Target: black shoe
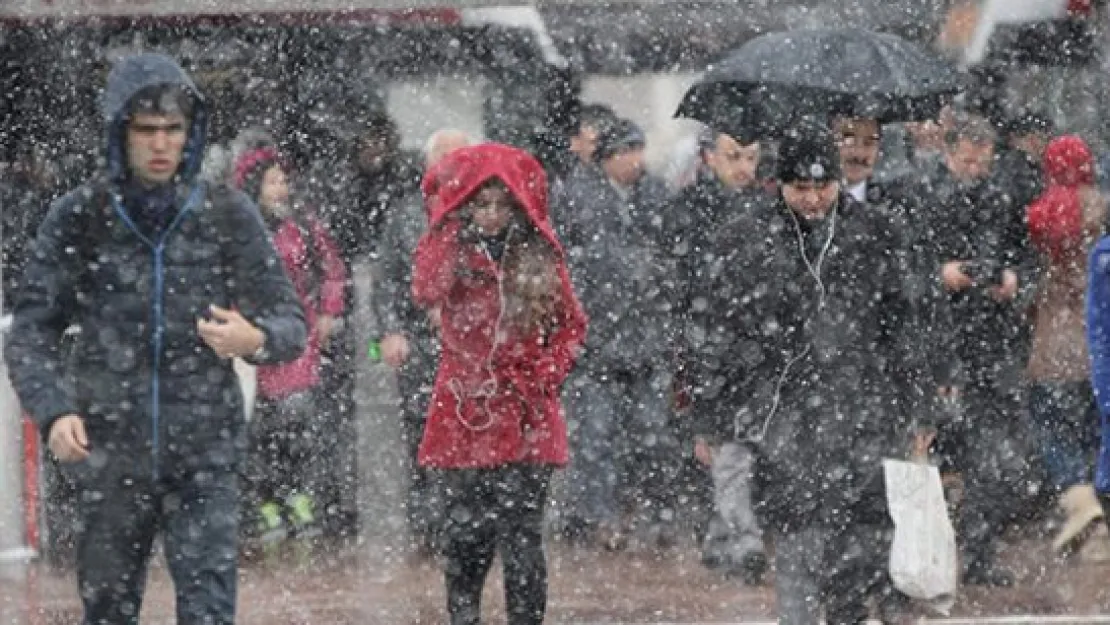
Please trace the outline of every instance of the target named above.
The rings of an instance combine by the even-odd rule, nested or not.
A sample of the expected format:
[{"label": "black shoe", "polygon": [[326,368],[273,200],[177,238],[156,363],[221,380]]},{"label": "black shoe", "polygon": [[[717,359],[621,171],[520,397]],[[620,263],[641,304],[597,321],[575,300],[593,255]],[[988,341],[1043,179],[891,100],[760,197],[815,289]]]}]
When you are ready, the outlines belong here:
[{"label": "black shoe", "polygon": [[711,570],[717,570],[723,568],[726,564],[728,559],[722,549],[709,547],[702,550],[701,561],[702,565]]},{"label": "black shoe", "polygon": [[746,585],[755,586],[762,584],[764,574],[768,566],[768,562],[765,554],[758,552],[749,553],[744,556],[737,572],[738,575]]},{"label": "black shoe", "polygon": [[768,567],[768,560],[763,552],[751,552],[746,554],[738,561],[733,557],[724,556],[716,570],[721,571],[727,578],[740,578],[745,585],[756,586],[761,584],[765,573]]},{"label": "black shoe", "polygon": [[1006,588],[1013,587],[1016,582],[1015,575],[1009,570],[993,565],[972,565],[967,568],[962,577],[962,583],[966,585],[1002,588]]}]

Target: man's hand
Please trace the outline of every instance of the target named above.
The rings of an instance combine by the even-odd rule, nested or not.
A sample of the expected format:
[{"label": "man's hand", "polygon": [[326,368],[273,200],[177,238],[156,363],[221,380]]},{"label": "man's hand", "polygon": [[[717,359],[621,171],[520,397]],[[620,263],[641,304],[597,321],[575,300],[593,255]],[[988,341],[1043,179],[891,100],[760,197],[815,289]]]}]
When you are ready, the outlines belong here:
[{"label": "man's hand", "polygon": [[1016,298],[1019,287],[1018,277],[1014,271],[1007,269],[1002,274],[1003,279],[1001,285],[991,288],[989,292],[992,298],[999,303],[1003,303],[1012,301]]},{"label": "man's hand", "polygon": [[83,419],[79,415],[69,414],[59,418],[53,423],[49,435],[49,448],[59,461],[66,463],[72,463],[84,460],[89,456],[89,445]]},{"label": "man's hand", "polygon": [[926,462],[928,459],[928,451],[935,440],[936,436],[935,430],[929,429],[919,429],[914,432],[909,455],[911,460],[918,462]]},{"label": "man's hand", "polygon": [[320,315],[317,319],[316,327],[317,337],[322,349],[327,347],[338,326],[338,322],[335,317],[328,315]]},{"label": "man's hand", "polygon": [[695,440],[694,453],[696,459],[703,465],[707,467],[711,466],[713,462],[713,456],[711,447],[705,439],[699,437]]},{"label": "man's hand", "polygon": [[439,306],[427,310],[427,312],[429,323],[434,331],[438,333],[440,331],[442,324],[442,310]]},{"label": "man's hand", "polygon": [[963,272],[964,263],[960,261],[946,262],[942,267],[941,275],[942,281],[946,289],[953,292],[959,292],[973,287],[973,281]]},{"label": "man's hand", "polygon": [[395,369],[401,368],[408,359],[411,353],[411,349],[407,337],[399,333],[386,335],[380,342],[380,348],[383,361],[389,366]]},{"label": "man's hand", "polygon": [[249,322],[238,311],[228,310],[214,305],[209,308],[213,320],[199,319],[197,324],[198,332],[205,343],[221,358],[247,357],[253,355],[263,346],[265,339],[264,333]]}]

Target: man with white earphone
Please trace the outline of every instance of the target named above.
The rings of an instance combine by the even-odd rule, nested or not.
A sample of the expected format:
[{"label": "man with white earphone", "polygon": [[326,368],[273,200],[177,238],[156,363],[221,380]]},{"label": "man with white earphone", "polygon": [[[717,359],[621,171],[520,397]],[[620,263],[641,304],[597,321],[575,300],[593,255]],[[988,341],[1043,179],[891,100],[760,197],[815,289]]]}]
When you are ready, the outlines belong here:
[{"label": "man with white earphone", "polygon": [[[900,238],[889,216],[858,203],[841,185],[840,159],[833,135],[824,123],[805,119],[781,139],[777,163],[778,195],[770,202],[741,213],[723,229],[715,264],[702,284],[694,317],[694,410],[701,434],[715,441],[740,441],[755,449],[753,502],[762,527],[775,542],[776,578],[780,623],[816,624],[823,613],[828,622],[856,622],[867,616],[869,599],[878,596],[883,615],[898,604],[882,594],[889,591],[886,569],[891,528],[886,509],[881,460],[906,456],[919,424],[929,420],[928,368],[914,347],[914,306],[904,291],[906,268],[896,251]],[[896,373],[909,369],[916,372],[921,383],[910,386],[891,383]]]}]

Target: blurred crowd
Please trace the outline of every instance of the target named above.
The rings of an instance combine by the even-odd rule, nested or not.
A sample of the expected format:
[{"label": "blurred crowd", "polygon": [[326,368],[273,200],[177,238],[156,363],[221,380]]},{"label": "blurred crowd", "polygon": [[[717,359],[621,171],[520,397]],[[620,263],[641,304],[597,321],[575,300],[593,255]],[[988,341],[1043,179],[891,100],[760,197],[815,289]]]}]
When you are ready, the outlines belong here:
[{"label": "blurred crowd", "polygon": [[[570,374],[561,389],[568,429],[566,450],[535,445],[556,464],[569,457],[568,471],[553,486],[546,530],[579,549],[652,551],[665,558],[671,546],[698,541],[707,567],[760,584],[775,543],[780,599],[803,592],[806,552],[888,538],[889,526],[867,514],[876,497],[858,464],[877,457],[918,454],[940,465],[954,510],[966,583],[1005,587],[1016,580],[997,558],[999,545],[1014,528],[1032,528],[1059,552],[1110,560],[1110,540],[1092,478],[1099,437],[1084,321],[1088,252],[1109,223],[1099,156],[1083,138],[1057,130],[1048,112],[984,107],[968,100],[946,107],[935,120],[885,126],[864,117],[806,121],[776,141],[702,128],[667,181],[646,170],[646,130],[599,102],[581,105],[576,126],[539,155],[548,192],[524,191],[534,171],[503,181],[535,231],[558,250],[584,318],[557,308],[543,349],[579,340],[558,332],[590,320],[581,349],[549,364]],[[240,190],[256,204],[304,310],[310,340],[298,360],[258,368],[258,397],[251,422],[243,511],[247,549],[263,553],[289,538],[352,535],[359,523],[355,498],[359,459],[356,452],[355,373],[369,359],[392,369],[399,391],[402,440],[408,455],[405,513],[415,554],[438,558],[459,541],[445,536],[447,511],[458,492],[497,499],[440,471],[456,461],[425,434],[430,412],[451,411],[470,430],[488,427],[460,406],[501,401],[466,380],[482,363],[451,359],[470,352],[468,328],[443,322],[435,272],[419,264],[442,251],[423,241],[468,197],[448,200],[467,180],[464,165],[436,166],[483,139],[448,127],[432,134],[421,154],[404,152],[397,124],[383,109],[352,103],[315,129],[308,152],[289,150],[298,129],[267,126],[264,111],[239,111],[249,124],[229,144],[209,146],[202,177]],[[52,163],[30,148],[2,172],[4,303],[10,303],[35,233],[52,199],[65,192]],[[368,345],[360,341],[354,313],[358,293],[369,293],[379,335]],[[479,228],[473,239],[498,263],[510,252]],[[497,475],[498,482],[544,483],[554,477]],[[467,218],[496,213],[498,196]],[[505,263],[551,262],[507,255]],[[487,294],[478,284],[473,301],[479,307]],[[849,599],[832,609],[859,609]]]}]

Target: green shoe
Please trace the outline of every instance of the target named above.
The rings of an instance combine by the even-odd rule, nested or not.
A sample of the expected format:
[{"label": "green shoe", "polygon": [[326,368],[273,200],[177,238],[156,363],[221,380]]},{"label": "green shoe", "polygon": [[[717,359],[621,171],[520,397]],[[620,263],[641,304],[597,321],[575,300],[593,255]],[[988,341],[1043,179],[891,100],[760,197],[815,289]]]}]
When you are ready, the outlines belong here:
[{"label": "green shoe", "polygon": [[315,522],[314,509],[314,504],[312,500],[309,496],[302,494],[294,494],[287,499],[286,504],[290,519],[296,529],[300,529],[310,526]]},{"label": "green shoe", "polygon": [[259,539],[263,544],[271,544],[280,541],[285,537],[286,531],[283,526],[282,512],[280,505],[275,502],[267,502],[258,508],[258,515],[259,521],[258,525]]}]

